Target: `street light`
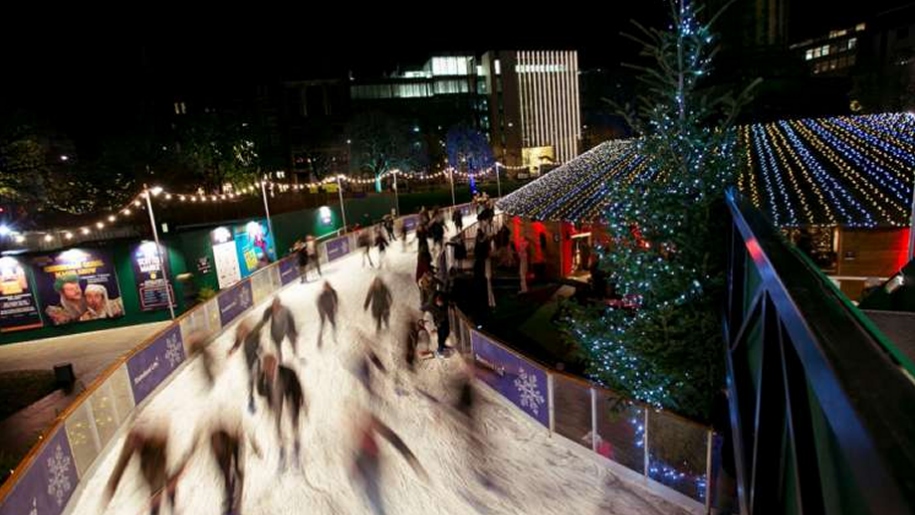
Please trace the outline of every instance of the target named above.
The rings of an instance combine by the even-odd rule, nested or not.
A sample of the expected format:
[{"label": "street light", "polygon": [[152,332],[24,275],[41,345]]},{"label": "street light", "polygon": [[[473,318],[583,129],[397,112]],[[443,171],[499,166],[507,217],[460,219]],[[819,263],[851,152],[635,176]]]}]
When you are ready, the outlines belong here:
[{"label": "street light", "polygon": [[[150,193],[157,189],[161,192],[162,188],[154,188],[151,190],[144,185],[145,191],[143,196],[145,199],[149,216],[149,219],[156,247],[156,253],[161,265],[162,277],[166,284],[166,294],[168,298],[168,305],[170,317],[174,321],[175,315],[173,297],[173,291],[170,287],[166,264],[168,259],[167,253],[163,256],[160,243],[157,226]],[[84,227],[84,234],[88,231]],[[99,228],[101,228],[102,223],[99,223]]]}]

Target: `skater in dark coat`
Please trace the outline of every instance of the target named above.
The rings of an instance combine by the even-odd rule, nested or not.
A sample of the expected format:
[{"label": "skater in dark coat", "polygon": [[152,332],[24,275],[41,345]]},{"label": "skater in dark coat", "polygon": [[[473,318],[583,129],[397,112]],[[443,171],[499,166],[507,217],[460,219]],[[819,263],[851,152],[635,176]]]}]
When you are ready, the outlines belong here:
[{"label": "skater in dark coat", "polygon": [[297,257],[297,262],[299,270],[300,276],[300,282],[305,283],[307,278],[309,261],[309,257],[306,246],[305,244],[300,242],[300,245],[296,253]]},{"label": "skater in dark coat", "polygon": [[243,496],[245,465],[247,450],[246,439],[250,444],[252,449],[258,457],[262,457],[261,450],[249,432],[245,431],[240,419],[222,419],[212,426],[208,431],[209,448],[222,476],[224,492],[223,507],[223,512],[229,514],[240,515]]},{"label": "skater in dark coat", "polygon": [[407,236],[408,238],[408,229],[406,224],[403,219],[399,219],[395,222],[396,224],[396,228],[401,237],[403,246],[403,250],[406,250],[408,245]]},{"label": "skater in dark coat", "polygon": [[433,240],[434,245],[440,250],[442,249],[444,240],[445,230],[444,224],[438,220],[434,220],[431,224],[429,229]]},{"label": "skater in dark coat", "polygon": [[325,281],[321,293],[319,294],[317,302],[320,319],[320,323],[318,341],[318,347],[321,348],[324,329],[326,321],[329,320],[332,327],[335,340],[336,340],[336,316],[338,308],[338,296],[336,290],[331,286],[329,282]]},{"label": "skater in dark coat", "polygon": [[430,336],[425,326],[425,322],[421,317],[411,322],[408,329],[408,336],[405,356],[408,370],[414,374],[418,353],[426,353],[430,352]]},{"label": "skater in dark coat", "polygon": [[455,209],[452,214],[452,221],[454,225],[456,232],[462,231],[463,227],[463,217],[461,209]]},{"label": "skater in dark coat", "polygon": [[266,398],[268,408],[275,416],[277,438],[280,446],[280,469],[285,469],[285,441],[282,428],[283,414],[284,408],[288,408],[289,418],[292,426],[295,458],[297,464],[300,463],[300,437],[299,420],[300,414],[307,414],[307,407],[304,392],[295,371],[290,368],[280,364],[275,356],[269,354],[263,357],[258,392]]},{"label": "skater in dark coat", "polygon": [[419,252],[422,252],[424,250],[429,251],[428,240],[428,233],[427,226],[423,225],[418,225],[416,228],[416,238]]},{"label": "skater in dark coat", "polygon": [[395,241],[396,237],[394,229],[394,217],[391,215],[385,215],[382,225],[387,234],[387,236],[390,241]]},{"label": "skater in dark coat", "polygon": [[380,228],[376,231],[375,240],[375,244],[378,249],[379,255],[378,259],[379,263],[378,267],[382,269],[384,261],[386,248],[389,244],[388,240],[385,237],[383,232]]},{"label": "skater in dark coat", "polygon": [[105,491],[105,505],[111,500],[129,463],[135,454],[138,458],[140,471],[144,481],[150,492],[150,515],[158,515],[166,497],[174,511],[178,479],[184,470],[194,449],[187,453],[172,473],[167,471],[169,437],[167,424],[137,422],[128,435]]},{"label": "skater in dark coat", "polygon": [[415,279],[418,283],[427,273],[431,273],[432,269],[432,257],[428,247],[424,248],[421,248],[417,255],[417,263],[415,277]]},{"label": "skater in dark coat", "polygon": [[370,250],[372,245],[371,236],[368,230],[362,230],[357,238],[357,243],[359,247],[363,249],[363,254],[362,265],[364,268],[366,260],[368,261],[370,267],[374,268],[374,265],[371,259]]},{"label": "skater in dark coat", "polygon": [[298,337],[298,333],[295,320],[290,309],[282,304],[279,297],[275,296],[271,305],[264,313],[263,318],[265,322],[270,321],[270,332],[271,338],[276,347],[277,355],[282,363],[282,344],[287,337],[293,350],[293,355],[298,356],[296,344]]},{"label": "skater in dark coat", "polygon": [[438,357],[443,357],[446,350],[446,342],[447,338],[450,334],[450,323],[448,315],[448,308],[445,301],[444,295],[439,291],[434,298],[434,302],[430,310],[436,327],[437,333],[438,344],[436,353]]},{"label": "skater in dark coat", "polygon": [[376,277],[373,281],[368,291],[364,304],[364,310],[367,310],[371,304],[372,315],[376,322],[376,332],[381,330],[383,321],[385,327],[390,327],[390,311],[393,300],[389,289],[383,282],[380,277]]},{"label": "skater in dark coat", "polygon": [[258,363],[260,355],[260,345],[261,331],[266,322],[265,320],[261,320],[253,325],[246,319],[240,323],[236,330],[236,336],[234,344],[228,351],[228,355],[233,354],[240,347],[244,346],[244,353],[246,361],[246,370],[248,370],[248,408],[251,413],[255,412],[254,395],[254,385],[258,370]]}]

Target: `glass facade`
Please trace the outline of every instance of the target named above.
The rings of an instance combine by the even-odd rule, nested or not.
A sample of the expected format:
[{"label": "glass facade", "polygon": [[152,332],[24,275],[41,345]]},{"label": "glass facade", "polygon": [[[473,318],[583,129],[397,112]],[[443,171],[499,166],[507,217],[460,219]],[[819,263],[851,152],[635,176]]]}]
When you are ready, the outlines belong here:
[{"label": "glass facade", "polygon": [[472,63],[473,57],[459,56],[461,57],[432,57],[432,76],[453,75],[471,75],[473,70]]},{"label": "glass facade", "polygon": [[470,93],[471,91],[469,81],[466,79],[445,79],[447,80],[437,79],[434,83],[434,94],[438,95],[449,94],[453,94]]},{"label": "glass facade", "polygon": [[351,98],[356,99],[368,100],[410,98],[423,98],[433,96],[432,85],[423,81],[419,83],[405,83],[383,84],[355,85],[351,87]]}]

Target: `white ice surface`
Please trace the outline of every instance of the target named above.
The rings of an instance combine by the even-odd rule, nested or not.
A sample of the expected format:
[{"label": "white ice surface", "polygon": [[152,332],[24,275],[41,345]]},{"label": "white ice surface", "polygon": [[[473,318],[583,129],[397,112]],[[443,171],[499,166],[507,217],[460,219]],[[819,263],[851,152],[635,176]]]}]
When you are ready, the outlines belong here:
[{"label": "white ice surface", "polygon": [[[406,254],[398,240],[389,248],[384,270],[362,269],[358,251],[322,269],[340,295],[339,332],[336,343],[327,331],[323,349],[317,349],[317,297],[321,281],[289,287],[280,294],[284,303],[292,308],[299,326],[298,350],[304,361],[293,361],[288,342],[283,356],[298,372],[308,398],[308,412],[302,421],[302,467],[279,472],[279,454],[273,423],[259,397],[255,415],[247,413],[247,382],[242,351],[226,359],[225,354],[235,335],[232,326],[215,343],[220,374],[212,391],[204,383],[200,360],[191,363],[144,407],[137,420],[164,418],[170,421],[172,462],[189,448],[195,433],[215,416],[240,416],[264,451],[262,459],[249,453],[242,511],[245,515],[320,514],[359,514],[372,512],[363,493],[350,476],[354,446],[353,416],[369,399],[349,369],[361,346],[371,343],[390,370],[400,365],[400,334],[407,315],[419,302],[419,292],[413,280],[416,259],[415,242]],[[478,447],[483,463],[468,456],[464,434],[454,416],[417,392],[418,387],[439,398],[447,397],[449,378],[464,368],[460,356],[422,361],[415,379],[399,372],[405,394],[397,393],[393,372],[381,380],[382,403],[375,403],[376,414],[404,439],[429,474],[429,481],[422,480],[386,441],[381,443],[382,494],[388,514],[452,514],[475,513],[537,514],[677,514],[690,512],[610,469],[603,459],[554,435],[488,388],[479,388],[483,399],[481,411],[484,444]],[[129,466],[113,499],[106,507],[102,501],[104,488],[124,441],[123,431],[84,480],[69,513],[77,515],[148,514],[148,493],[140,479],[136,458]],[[204,515],[221,513],[222,487],[215,464],[206,452],[197,452],[180,481],[177,502],[179,514]],[[390,327],[375,338],[373,319],[361,308],[371,278],[377,273],[390,285],[395,301]],[[486,470],[493,483],[485,487],[474,470]],[[261,343],[269,350],[267,330]]]}]

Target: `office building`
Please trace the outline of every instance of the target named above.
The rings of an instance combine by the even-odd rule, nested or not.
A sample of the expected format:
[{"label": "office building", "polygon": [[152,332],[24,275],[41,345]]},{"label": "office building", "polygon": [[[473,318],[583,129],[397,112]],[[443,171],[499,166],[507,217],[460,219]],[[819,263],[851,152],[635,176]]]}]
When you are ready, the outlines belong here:
[{"label": "office building", "polygon": [[581,114],[579,94],[578,57],[576,51],[493,51],[482,55],[481,74],[490,97],[491,141],[496,157],[509,166],[516,165],[536,166],[552,162],[567,162],[578,155],[581,141]]}]

